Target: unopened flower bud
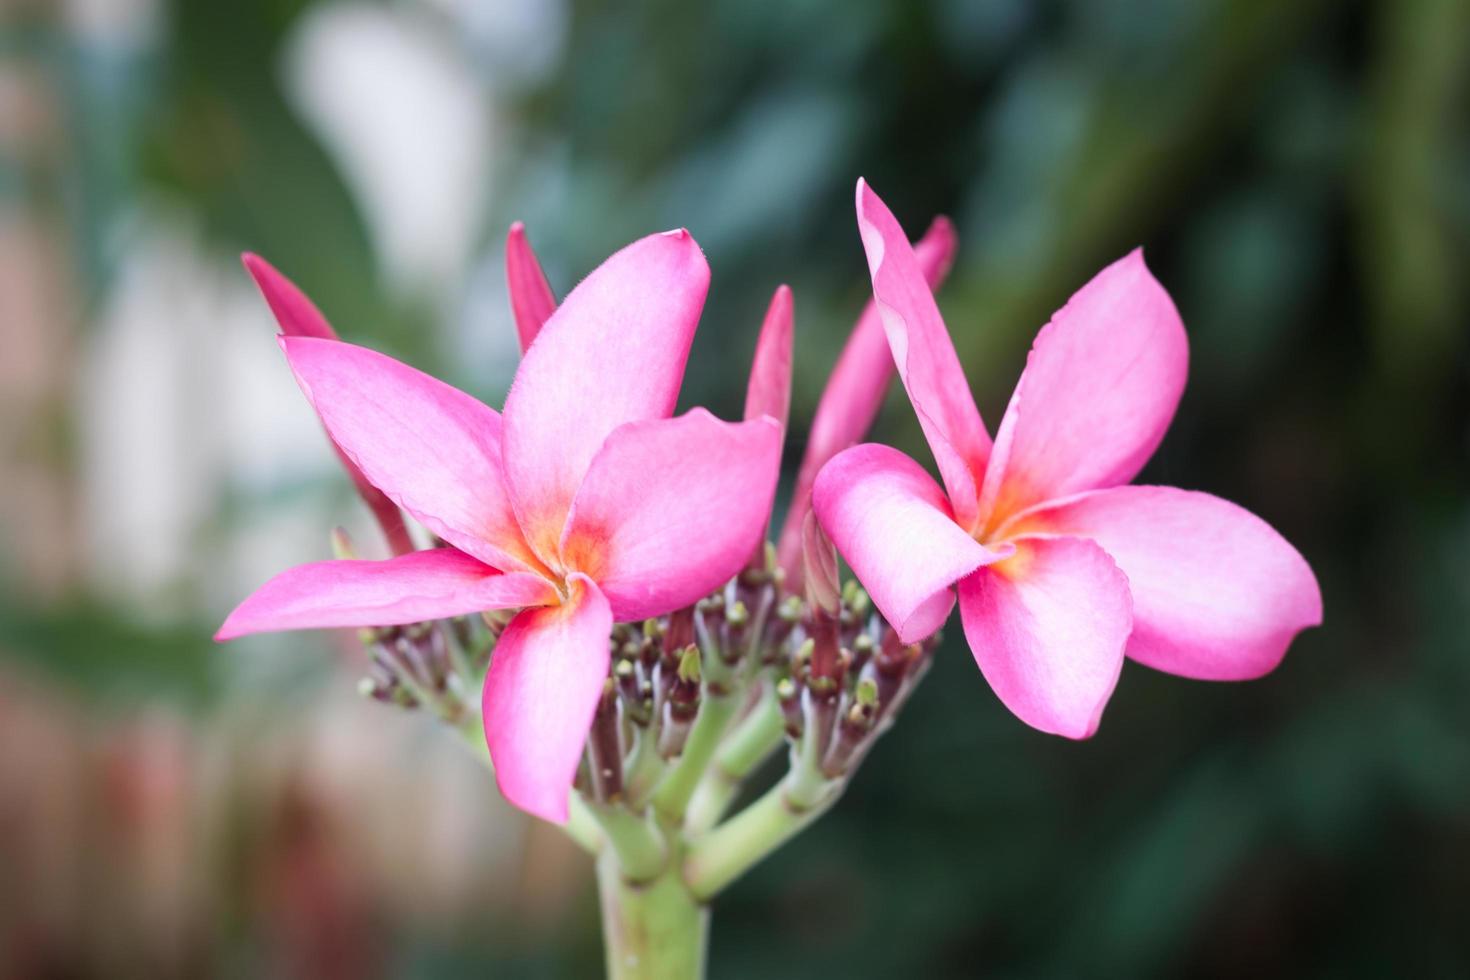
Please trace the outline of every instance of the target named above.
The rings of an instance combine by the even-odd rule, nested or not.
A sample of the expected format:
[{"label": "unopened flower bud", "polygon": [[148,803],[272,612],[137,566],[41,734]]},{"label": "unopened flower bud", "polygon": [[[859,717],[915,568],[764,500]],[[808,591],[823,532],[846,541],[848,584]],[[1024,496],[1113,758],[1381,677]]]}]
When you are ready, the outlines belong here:
[{"label": "unopened flower bud", "polygon": [[776,683],[775,692],[783,718],[786,732],[790,738],[796,739],[801,736],[804,722],[800,700],[800,688],[790,677],[783,677]]},{"label": "unopened flower bud", "polygon": [[612,802],[621,797],[623,787],[622,752],[619,734],[618,691],[615,681],[610,677],[604,680],[603,688],[588,736],[587,744],[592,788],[596,799],[602,802]]},{"label": "unopened flower bud", "polygon": [[640,727],[645,727],[650,724],[653,718],[651,688],[647,681],[640,677],[638,666],[635,662],[628,660],[619,660],[614,668],[614,676],[622,699],[624,712],[630,722]]},{"label": "unopened flower bud", "polygon": [[822,761],[822,772],[830,778],[835,778],[848,771],[870,742],[880,706],[877,685],[871,678],[864,678],[857,685],[851,701],[837,726],[836,731]]},{"label": "unopened flower bud", "polygon": [[[676,653],[695,641],[694,618],[694,607],[687,607],[676,611],[669,616],[668,624],[664,631],[663,642],[664,650]],[[708,600],[701,600],[701,605]]]},{"label": "unopened flower bud", "polygon": [[678,679],[684,683],[698,684],[701,676],[701,659],[699,650],[697,646],[690,644],[683,651],[680,657],[677,670]]},{"label": "unopened flower bud", "polygon": [[780,620],[792,624],[799,622],[804,614],[804,604],[800,597],[793,595],[789,595],[782,600],[777,610],[777,615]]},{"label": "unopened flower bud", "polygon": [[815,648],[815,640],[807,637],[798,648],[793,657],[793,674],[799,678],[805,678],[809,672],[812,658]]}]

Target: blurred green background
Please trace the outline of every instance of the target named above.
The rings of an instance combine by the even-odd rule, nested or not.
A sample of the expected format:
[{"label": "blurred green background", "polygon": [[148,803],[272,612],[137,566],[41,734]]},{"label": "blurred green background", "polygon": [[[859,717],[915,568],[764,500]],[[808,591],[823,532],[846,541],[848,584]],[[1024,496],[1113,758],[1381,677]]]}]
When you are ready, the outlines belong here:
[{"label": "blurred green background", "polygon": [[[354,698],[361,654],[341,638],[299,634],[216,648],[208,637],[232,602],[288,562],[325,557],[331,525],[369,526],[274,348],[272,324],[235,257],[260,251],[307,289],[347,338],[392,352],[499,405],[517,358],[501,270],[504,229],[522,218],[559,294],[630,238],[684,224],[705,248],[715,276],[683,399],[736,415],[764,302],[782,280],[796,290],[798,363],[788,482],[821,384],[868,287],[851,205],[854,178],[866,175],[914,233],[940,212],[957,221],[962,251],[940,302],[987,419],[997,423],[1034,331],[1090,274],[1138,243],[1182,310],[1192,341],[1192,378],[1171,434],[1141,479],[1215,491],[1266,517],[1306,554],[1323,583],[1327,625],[1300,638],[1277,673],[1244,686],[1184,682],[1129,664],[1096,739],[1077,745],[1030,731],[998,705],[959,642],[947,642],[931,677],[834,813],[723,897],[714,921],[711,976],[1462,976],[1470,971],[1470,103],[1470,4],[1464,0],[991,2],[444,0],[213,3],[176,0],[0,1],[0,948],[0,976],[594,976],[601,965],[594,896],[580,856],[500,803],[472,759],[420,719]],[[929,460],[902,396],[891,397],[875,435]]]}]

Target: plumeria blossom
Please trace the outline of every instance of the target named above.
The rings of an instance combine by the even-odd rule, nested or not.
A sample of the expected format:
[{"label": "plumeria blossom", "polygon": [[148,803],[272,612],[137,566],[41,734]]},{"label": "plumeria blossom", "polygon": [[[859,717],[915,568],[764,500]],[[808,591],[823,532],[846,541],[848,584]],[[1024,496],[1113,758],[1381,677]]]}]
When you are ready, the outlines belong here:
[{"label": "plumeria blossom", "polygon": [[937,631],[958,600],[966,639],[985,678],[1011,711],[1037,729],[1075,738],[1093,735],[1126,657],[1168,673],[1205,680],[1248,680],[1274,670],[1297,632],[1321,622],[1321,596],[1314,575],[1301,555],[1261,519],[1218,497],[1170,487],[1127,485],[1158,447],[1182,394],[1189,358],[1183,325],[1171,299],[1135,251],[1100,272],[1040,331],[993,443],[978,411],[917,257],[892,214],[865,183],[858,182],[857,213],[877,304],[897,368],[937,464],[943,490],[918,463],[893,449],[868,443],[836,455],[816,479],[812,506],[829,535],[905,643]]},{"label": "plumeria blossom", "polygon": [[[491,610],[519,610],[500,636],[482,693],[483,726],[501,790],[517,806],[551,821],[566,821],[569,791],[608,668],[610,627],[687,607],[739,572],[764,532],[778,470],[782,426],[768,415],[729,424],[698,408],[672,418],[686,360],[708,287],[709,268],[693,239],[683,230],[643,238],[609,258],[557,306],[528,248],[511,257],[513,306],[525,353],[502,412],[387,356],[317,334],[288,331],[280,340],[290,366],[334,442],[369,483],[448,545],[379,561],[341,560],[312,563],[283,572],[248,598],[228,617],[216,638],[285,629],[406,624]],[[261,283],[277,314],[300,306],[278,276]]]}]

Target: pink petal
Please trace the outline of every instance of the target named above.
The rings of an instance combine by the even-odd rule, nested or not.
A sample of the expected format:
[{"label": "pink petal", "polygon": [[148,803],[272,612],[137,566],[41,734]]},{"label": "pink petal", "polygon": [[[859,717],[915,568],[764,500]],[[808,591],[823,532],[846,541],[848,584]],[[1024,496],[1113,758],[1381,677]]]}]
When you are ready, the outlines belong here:
[{"label": "pink petal", "polygon": [[1077,739],[1091,737],[1119,676],[1131,624],[1131,605],[1127,579],[1100,547],[1080,538],[1028,537],[1015,540],[1016,552],[1010,559],[980,570],[959,582],[959,599],[965,635],[983,675],[1002,702],[1024,722],[1043,731]]},{"label": "pink petal", "polygon": [[506,267],[509,295],[521,349],[524,353],[530,347],[545,322],[557,308],[555,296],[527,239],[521,221],[511,224],[506,243]]},{"label": "pink petal", "polygon": [[919,642],[942,626],[954,604],[953,583],[985,564],[1002,559],[1009,551],[994,552],[979,544],[956,523],[943,493],[930,476],[912,459],[886,445],[862,444],[838,454],[819,473],[813,492],[813,509],[822,526],[880,610],[905,643]]},{"label": "pink petal", "polygon": [[1073,493],[1127,483],[1137,474],[1162,440],[1180,398],[1187,376],[1188,346],[1182,322],[1168,294],[1147,269],[1140,249],[1104,269],[1071,298],[1037,337],[998,433],[996,454],[982,491],[982,509],[991,515],[989,527],[1027,506]]},{"label": "pink petal", "polygon": [[554,558],[570,506],[589,464],[613,430],[627,422],[670,417],[676,402],[685,364],[709,282],[709,269],[699,248],[686,231],[680,230],[642,238],[612,256],[572,291],[548,321],[521,363],[505,405],[505,464],[515,508],[532,546],[546,561]]},{"label": "pink petal", "polygon": [[959,361],[913,249],[894,216],[865,182],[859,179],[857,190],[858,222],[872,277],[876,305],[884,325],[893,359],[935,457],[957,519],[965,529],[973,527],[977,512],[978,474],[983,473],[992,443],[978,412]]},{"label": "pink petal", "polygon": [[382,354],[342,342],[286,337],[281,342],[296,377],[334,440],[374,484],[443,540],[503,570],[542,570],[524,541],[512,511],[501,470],[501,421],[497,413],[465,393]]},{"label": "pink petal", "polygon": [[747,389],[744,418],[749,420],[769,415],[785,430],[788,420],[791,390],[793,343],[793,305],[792,292],[788,286],[782,284],[774,293],[758,338]]},{"label": "pink petal", "polygon": [[274,577],[240,604],[226,620],[214,638],[219,642],[258,632],[333,627],[374,627],[406,624],[476,612],[542,604],[556,599],[556,592],[539,576],[522,573],[504,574],[455,549],[441,548],[414,552],[384,561],[346,560],[322,561],[294,567]]},{"label": "pink petal", "polygon": [[578,575],[571,581],[572,595],[560,606],[524,610],[510,622],[496,645],[483,690],[482,711],[486,738],[501,793],[515,806],[551,822],[564,823],[568,816],[568,798],[609,665],[609,633],[614,620],[607,600],[590,580]]},{"label": "pink petal", "polygon": [[768,417],[740,423],[727,423],[698,408],[674,419],[629,423],[612,432],[591,466],[574,503],[562,545],[562,567],[585,573],[597,582],[619,621],[638,620],[688,606],[731,579],[742,567],[764,534],[779,468],[781,431]]},{"label": "pink petal", "polygon": [[[252,253],[244,253],[241,260],[270,307],[282,333],[289,336],[300,336],[336,340],[338,336],[320,311],[300,289],[262,258]],[[333,447],[345,471],[382,529],[394,554],[404,554],[415,549],[399,509],[378,488],[374,487],[340,447],[333,441]]]},{"label": "pink petal", "polygon": [[[802,592],[802,530],[817,473],[833,456],[863,439],[876,418],[894,370],[893,359],[876,305],[870,299],[855,325],[829,377],[814,414],[790,504],[778,544],[779,565],[786,571],[788,588],[795,594]],[[947,217],[937,217],[915,247],[915,254],[930,287],[937,289],[949,273],[957,243],[954,229]]]},{"label": "pink petal", "polygon": [[1134,604],[1134,630],[1127,649],[1132,659],[1170,673],[1207,680],[1241,680],[1260,676],[1276,668],[1295,634],[1322,621],[1322,600],[1317,582],[1305,559],[1267,523],[1244,509],[1212,495],[1167,487],[1127,486],[1082,494],[1065,501],[1045,505],[1017,520],[1022,528],[1089,538],[1105,549],[1128,577]]},{"label": "pink petal", "polygon": [[335,340],[339,338],[324,316],[311,300],[293,283],[260,256],[248,252],[241,255],[242,263],[253,279],[276,319],[282,332],[287,335]]}]

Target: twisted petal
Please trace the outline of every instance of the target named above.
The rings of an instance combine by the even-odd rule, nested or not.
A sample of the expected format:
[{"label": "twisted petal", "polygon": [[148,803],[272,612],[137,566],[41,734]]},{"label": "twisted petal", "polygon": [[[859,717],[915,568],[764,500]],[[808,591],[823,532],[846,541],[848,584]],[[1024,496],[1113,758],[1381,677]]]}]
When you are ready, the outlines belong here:
[{"label": "twisted petal", "polygon": [[768,416],[775,420],[784,431],[788,421],[791,392],[793,333],[793,300],[790,288],[782,284],[774,293],[758,338],[747,389],[744,418],[748,420]]},{"label": "twisted petal", "polygon": [[982,509],[993,514],[992,526],[1023,507],[1077,492],[1118,485],[1132,480],[1158,446],[1174,414],[1187,376],[1188,350],[1184,327],[1170,297],[1148,270],[1139,249],[1104,269],[1076,294],[1039,333],[998,432],[996,454],[984,483]]},{"label": "twisted petal", "polygon": [[[786,573],[788,588],[799,595],[802,588],[802,527],[810,505],[812,487],[819,471],[833,456],[863,439],[876,418],[895,368],[883,325],[873,301],[869,300],[859,317],[827,381],[815,411],[778,546],[779,563]],[[937,217],[913,250],[929,285],[936,290],[948,274],[956,247],[955,231],[948,218]]]},{"label": "twisted petal", "polygon": [[1127,579],[1103,550],[1094,543],[1078,538],[1029,537],[1017,539],[1014,557],[971,574],[958,584],[961,616],[967,641],[985,678],[1002,702],[1024,722],[1043,731],[1078,739],[1092,736],[1119,676],[1131,624],[1131,606]]},{"label": "twisted petal", "polygon": [[895,449],[875,444],[862,444],[837,455],[818,475],[813,495],[813,509],[821,525],[905,644],[920,641],[941,627],[954,605],[953,583],[985,564],[999,560],[1008,552],[993,552],[975,541],[955,521],[942,491],[918,464]]},{"label": "twisted petal", "polygon": [[1170,673],[1206,680],[1241,680],[1260,676],[1276,668],[1295,634],[1322,621],[1322,600],[1317,582],[1305,559],[1269,525],[1243,508],[1212,495],[1166,487],[1126,486],[1081,495],[1041,507],[1017,520],[1020,527],[1089,538],[1103,548],[1126,574],[1133,599],[1134,625],[1127,651],[1132,659]]},{"label": "twisted petal", "polygon": [[522,353],[529,348],[545,322],[557,308],[555,297],[538,261],[526,237],[523,224],[518,221],[511,225],[507,238],[505,255],[508,288],[512,311]]},{"label": "twisted petal", "polygon": [[606,596],[618,621],[635,620],[670,612],[695,602],[736,575],[763,535],[779,469],[781,431],[774,421],[766,417],[742,423],[722,422],[700,408],[674,419],[629,423],[614,431],[593,462],[572,508],[562,548],[563,566],[592,576]]},{"label": "twisted petal", "polygon": [[554,558],[570,506],[589,464],[613,429],[627,422],[670,417],[676,401],[686,361],[709,281],[708,265],[689,233],[681,230],[642,238],[612,256],[573,290],[547,322],[521,363],[505,405],[505,465],[517,515],[533,547],[546,561]]},{"label": "twisted petal", "polygon": [[285,336],[281,344],[304,392],[315,407],[332,438],[374,484],[443,540],[502,570],[540,570],[517,525],[504,484],[500,462],[501,421],[497,413],[465,393],[382,354],[342,342]]},{"label": "twisted petal", "polygon": [[326,627],[372,627],[407,624],[487,610],[539,605],[556,599],[555,591],[539,576],[522,573],[504,574],[455,549],[441,548],[414,552],[384,561],[342,560],[316,562],[292,568],[274,577],[239,605],[226,620],[214,638],[220,642],[253,633]]},{"label": "twisted petal", "polygon": [[990,455],[991,441],[976,407],[955,350],[913,250],[894,216],[862,179],[857,188],[858,222],[872,277],[876,305],[883,322],[895,364],[933,452],[957,519],[966,530],[973,527],[977,513],[978,478]]},{"label": "twisted petal", "polygon": [[[336,340],[338,336],[320,311],[303,292],[265,260],[251,253],[244,253],[242,262],[272,311],[284,335]],[[400,555],[415,549],[398,507],[384,494],[372,484],[336,442],[332,441],[333,449],[360,496],[368,506],[382,529],[392,551]]]},{"label": "twisted petal", "polygon": [[607,600],[587,577],[573,576],[570,596],[562,605],[523,611],[515,617],[498,640],[483,689],[482,705],[485,733],[500,790],[514,805],[538,817],[561,824],[567,820],[569,793],[609,664],[609,635],[613,619]]}]

